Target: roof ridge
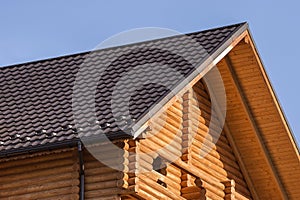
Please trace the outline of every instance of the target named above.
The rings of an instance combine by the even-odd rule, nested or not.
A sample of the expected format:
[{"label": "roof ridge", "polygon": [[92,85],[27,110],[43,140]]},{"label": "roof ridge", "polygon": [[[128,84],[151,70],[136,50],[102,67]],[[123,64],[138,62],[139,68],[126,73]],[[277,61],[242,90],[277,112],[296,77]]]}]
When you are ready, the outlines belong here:
[{"label": "roof ridge", "polygon": [[134,45],[157,41],[166,39],[170,39],[175,37],[179,37],[185,35],[191,35],[196,34],[203,33],[220,29],[223,29],[236,26],[237,28],[242,26],[243,25],[248,23],[246,22],[242,22],[240,23],[232,24],[219,27],[216,27],[202,30],[188,33],[184,33],[176,35],[149,40],[133,43],[117,46],[110,47],[102,49],[90,50],[80,52],[76,53],[69,54],[57,56],[55,57],[51,57],[43,59],[34,60],[26,62],[18,63],[10,65],[8,65],[0,66],[0,70],[11,68],[19,67],[25,65],[34,64],[38,62],[43,62],[50,61],[56,59],[60,59],[64,58],[73,57],[81,55],[83,56],[92,52],[106,51],[117,48],[124,47],[128,47]]}]

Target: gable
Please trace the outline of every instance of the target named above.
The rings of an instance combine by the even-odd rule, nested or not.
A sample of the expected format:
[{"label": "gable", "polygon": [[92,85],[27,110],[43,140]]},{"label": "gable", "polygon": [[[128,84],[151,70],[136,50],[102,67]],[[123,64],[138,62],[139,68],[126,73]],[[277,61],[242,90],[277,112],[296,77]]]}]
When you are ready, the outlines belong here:
[{"label": "gable", "polygon": [[[297,146],[268,79],[251,38],[250,33],[246,30],[237,40],[232,41],[230,50],[226,53],[224,53],[222,58],[216,62],[225,85],[227,98],[227,114],[224,129],[234,151],[242,172],[252,194],[254,199],[262,198],[263,199],[298,199],[299,187],[297,183],[299,179],[300,166],[299,161],[299,152]],[[177,164],[188,169],[190,166],[181,163]],[[198,174],[194,170],[190,168],[190,173]],[[190,86],[189,84],[184,91],[187,91]],[[195,83],[191,81],[191,85]]]}]

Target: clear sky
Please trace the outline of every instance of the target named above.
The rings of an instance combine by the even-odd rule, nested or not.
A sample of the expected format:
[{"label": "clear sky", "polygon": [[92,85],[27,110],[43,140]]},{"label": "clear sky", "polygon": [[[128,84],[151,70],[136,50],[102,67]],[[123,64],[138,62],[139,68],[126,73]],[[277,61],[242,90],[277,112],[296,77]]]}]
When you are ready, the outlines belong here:
[{"label": "clear sky", "polygon": [[107,38],[113,35],[133,28],[150,27],[156,27],[169,28],[183,33],[196,31],[214,27],[246,21],[250,24],[250,28],[264,63],[265,67],[295,136],[300,145],[300,96],[299,92],[300,82],[299,74],[300,70],[299,62],[300,54],[300,11],[300,1],[289,1],[268,0],[260,1],[212,1],[190,0],[186,1],[170,0],[153,0],[149,1],[133,0],[106,0],[90,0],[86,1],[80,0],[0,0],[0,66],[8,65],[90,50]]}]

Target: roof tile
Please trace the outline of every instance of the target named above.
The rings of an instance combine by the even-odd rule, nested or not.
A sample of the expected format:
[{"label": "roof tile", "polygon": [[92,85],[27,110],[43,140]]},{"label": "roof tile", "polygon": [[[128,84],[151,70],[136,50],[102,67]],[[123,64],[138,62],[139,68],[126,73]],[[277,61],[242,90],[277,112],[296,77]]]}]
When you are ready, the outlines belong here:
[{"label": "roof tile", "polygon": [[[171,90],[162,85],[167,85],[171,88],[176,86],[182,80],[175,76],[170,76],[162,66],[167,65],[185,77],[195,69],[193,65],[202,61],[206,54],[210,54],[242,25],[238,24],[216,29],[150,41],[124,46],[83,53],[0,68],[0,155],[12,150],[32,148],[64,141],[71,141],[77,139],[79,130],[90,130],[86,135],[92,135],[97,132],[109,135],[118,132],[122,135],[122,130],[130,129],[134,121],[138,121],[145,114],[163,97]],[[96,80],[95,107],[97,119],[89,122],[93,114],[87,109],[91,107],[90,95]],[[130,92],[129,110],[132,120],[126,118],[126,103],[123,98]],[[113,97],[116,85],[121,81],[121,91]],[[115,99],[118,109],[115,114],[111,102]],[[85,78],[78,80],[78,73],[84,68],[89,69],[80,74]],[[106,67],[99,77],[99,68],[102,64]],[[200,44],[205,49],[192,50]],[[79,119],[75,127],[74,113]],[[73,111],[74,106],[79,107],[79,110]],[[74,88],[81,93],[74,94]],[[185,37],[193,38],[188,41]]]}]

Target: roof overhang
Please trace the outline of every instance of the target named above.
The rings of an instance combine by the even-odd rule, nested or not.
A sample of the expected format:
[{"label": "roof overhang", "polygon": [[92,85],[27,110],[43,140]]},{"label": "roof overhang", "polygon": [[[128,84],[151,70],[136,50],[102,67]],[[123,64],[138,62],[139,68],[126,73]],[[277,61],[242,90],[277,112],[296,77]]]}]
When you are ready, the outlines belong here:
[{"label": "roof overhang", "polygon": [[[232,71],[230,71],[237,92],[241,93],[240,101],[249,120],[253,130],[255,140],[259,150],[262,154],[260,158],[264,160],[264,166],[269,172],[270,177],[268,177],[275,186],[279,192],[282,199],[288,199],[292,196],[296,196],[295,191],[300,188],[295,186],[293,181],[286,181],[290,173],[286,172],[292,162],[299,172],[293,179],[298,180],[300,179],[300,167],[299,150],[292,132],[289,126],[276,95],[264,68],[258,52],[253,40],[247,24],[244,24],[214,52],[201,63],[199,65],[198,69],[188,76],[185,81],[178,85],[173,89],[174,93],[171,93],[164,98],[149,111],[148,115],[143,116],[132,128],[132,135],[136,138],[140,136],[149,125],[152,118],[156,118],[177,100],[197,82],[202,78],[215,66],[222,60],[226,61]],[[265,130],[259,128],[260,119],[255,116],[250,105],[245,92],[247,88],[239,82],[242,77],[238,77],[238,75],[234,73],[236,66],[231,65],[229,53],[241,42],[248,43],[251,47],[252,53],[255,57],[255,61],[257,64],[257,68],[261,75],[260,80],[265,86],[264,94],[268,96],[272,99],[271,104],[273,110],[280,119],[281,128],[284,130],[283,137],[281,140],[285,140],[287,145],[286,148],[292,150],[286,153],[292,155],[293,159],[277,158],[275,148],[283,148],[272,144],[272,141]],[[247,181],[254,199],[260,199],[260,189],[253,186],[257,184],[253,182],[254,178],[252,178],[258,174],[248,173],[248,169],[255,167],[246,164],[245,160],[247,156],[240,155],[239,150],[239,145],[236,145],[238,141],[232,133],[228,125],[231,122],[226,121],[225,128],[225,132],[230,135],[232,141],[231,145],[235,145],[236,153],[240,158],[239,163],[244,166],[244,173],[247,173],[246,176]],[[203,68],[200,73],[198,71]],[[273,140],[275,145],[277,143]],[[284,165],[281,163],[287,163]]]}]

